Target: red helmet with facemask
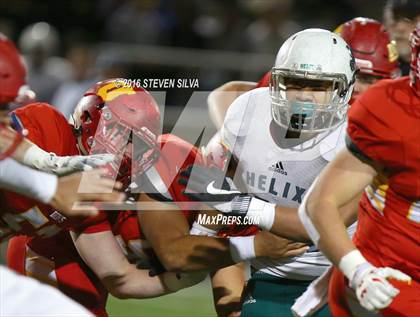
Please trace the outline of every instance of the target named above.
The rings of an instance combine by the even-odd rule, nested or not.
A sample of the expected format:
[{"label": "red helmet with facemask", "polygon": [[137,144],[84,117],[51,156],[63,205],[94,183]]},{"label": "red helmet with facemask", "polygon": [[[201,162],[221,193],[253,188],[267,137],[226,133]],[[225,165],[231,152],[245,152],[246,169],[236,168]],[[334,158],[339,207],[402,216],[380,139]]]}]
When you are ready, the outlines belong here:
[{"label": "red helmet with facemask", "polygon": [[4,117],[10,108],[10,104],[27,100],[27,95],[30,97],[34,97],[34,93],[27,88],[29,87],[25,85],[26,70],[19,52],[11,41],[0,32],[0,110],[2,113],[0,119],[0,137],[5,140],[9,140],[10,144],[7,148],[2,148],[0,151],[0,160],[12,155],[22,140],[22,135],[18,133],[15,133],[7,129],[8,121]]},{"label": "red helmet with facemask", "polygon": [[395,78],[401,75],[398,62],[398,52],[395,44],[391,39],[389,34],[381,23],[373,19],[358,17],[347,22],[341,25],[335,30],[347,43],[351,48],[354,55],[359,72],[365,74],[379,76],[383,78]]},{"label": "red helmet with facemask", "polygon": [[121,87],[122,80],[116,79],[110,79],[95,84],[87,91],[79,102],[73,116],[74,126],[77,133],[78,145],[83,154],[109,153],[117,156],[116,164],[112,164],[111,169],[116,175],[118,180],[128,185],[132,175],[138,175],[144,172],[155,163],[159,155],[159,147],[157,141],[160,130],[160,111],[153,97],[143,88]]},{"label": "red helmet with facemask", "polygon": [[411,34],[410,40],[411,46],[411,53],[410,74],[410,84],[414,91],[417,96],[420,97],[420,23],[416,23],[418,24]]},{"label": "red helmet with facemask", "polygon": [[4,106],[16,100],[19,94],[21,89],[25,84],[26,70],[19,52],[11,41],[7,39],[7,37],[0,33],[0,106]]}]

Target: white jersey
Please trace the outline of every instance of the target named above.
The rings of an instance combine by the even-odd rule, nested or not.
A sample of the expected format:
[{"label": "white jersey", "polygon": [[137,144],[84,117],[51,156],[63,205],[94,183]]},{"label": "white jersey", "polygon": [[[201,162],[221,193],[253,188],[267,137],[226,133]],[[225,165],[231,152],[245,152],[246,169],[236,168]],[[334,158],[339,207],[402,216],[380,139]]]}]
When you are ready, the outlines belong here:
[{"label": "white jersey", "polygon": [[58,290],[48,285],[42,284],[34,279],[17,274],[3,266],[0,266],[0,316],[7,316],[22,317],[27,316],[82,317],[93,316],[90,312],[83,307],[66,296]]},{"label": "white jersey", "polygon": [[[268,88],[259,88],[250,91],[237,98],[230,107],[226,115],[222,131],[222,139],[224,143],[238,161],[238,168],[235,177],[236,181],[240,178],[249,193],[253,195],[275,204],[288,207],[298,207],[302,201],[305,194],[317,176],[338,151],[344,147],[345,124],[340,125],[334,132],[321,134],[316,137],[320,142],[314,145],[315,138],[298,145],[282,148],[274,140],[271,134],[278,133],[279,128],[272,122],[270,97]],[[286,260],[256,259],[251,262],[254,269],[284,278],[302,280],[312,280],[320,275],[331,263],[314,247],[301,256]]]}]

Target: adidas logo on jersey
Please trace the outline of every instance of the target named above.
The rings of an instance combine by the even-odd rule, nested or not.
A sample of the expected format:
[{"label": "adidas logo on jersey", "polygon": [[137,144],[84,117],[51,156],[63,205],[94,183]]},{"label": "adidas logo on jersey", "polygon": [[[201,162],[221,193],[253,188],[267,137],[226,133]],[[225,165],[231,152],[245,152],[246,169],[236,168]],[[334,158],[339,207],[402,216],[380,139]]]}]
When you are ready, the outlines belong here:
[{"label": "adidas logo on jersey", "polygon": [[250,293],[244,301],[242,305],[252,304],[256,303],[256,301]]},{"label": "adidas logo on jersey", "polygon": [[269,170],[274,171],[278,173],[280,173],[287,176],[287,172],[284,170],[283,165],[281,161],[278,162],[274,164],[270,167],[269,166]]}]

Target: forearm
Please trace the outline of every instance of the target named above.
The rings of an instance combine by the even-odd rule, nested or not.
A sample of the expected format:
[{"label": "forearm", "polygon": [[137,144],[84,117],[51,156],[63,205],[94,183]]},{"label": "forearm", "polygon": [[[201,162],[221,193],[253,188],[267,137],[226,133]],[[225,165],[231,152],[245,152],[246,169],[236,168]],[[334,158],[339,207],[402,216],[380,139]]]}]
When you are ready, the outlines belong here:
[{"label": "forearm", "polygon": [[230,248],[230,244],[228,239],[202,236],[195,236],[187,235],[173,240],[169,244],[166,242],[164,247],[160,247],[154,248],[158,256],[162,263],[168,271],[180,272],[184,272],[204,270],[213,270],[231,265],[235,263],[231,257]]},{"label": "forearm", "polygon": [[300,220],[296,208],[289,208],[280,206],[276,206],[275,213],[274,222],[270,232],[280,236],[295,240],[296,241],[311,242],[310,238]]},{"label": "forearm", "polygon": [[[278,206],[276,206],[276,212],[273,225],[271,232],[275,234],[292,240],[306,242],[311,242],[311,239],[302,223],[299,218],[298,214],[297,209]],[[350,202],[339,208],[338,207],[340,219],[344,222],[345,226],[347,227],[354,223],[357,219],[358,202],[360,201],[361,194],[354,197]]]},{"label": "forearm", "polygon": [[21,143],[17,148],[15,152],[13,153],[12,157],[18,161],[24,164],[24,158],[27,151],[32,145],[33,147],[33,143],[28,140],[29,139],[24,138]]},{"label": "forearm", "polygon": [[[313,184],[299,209],[299,214],[312,239],[335,265],[339,264],[341,258],[355,248],[347,234],[345,225],[343,220],[340,216],[339,208],[343,207],[349,204],[353,203],[356,209],[357,202],[365,187],[372,181],[376,174],[375,168],[361,161],[350,153],[348,150],[343,150],[337,156],[324,170],[317,181]],[[352,215],[351,211],[348,215]]]},{"label": "forearm", "polygon": [[[28,166],[33,167],[32,164],[27,164],[25,161],[25,155],[30,148],[35,145],[29,140],[24,137],[20,143],[12,154],[11,157],[17,161]],[[0,152],[4,151],[11,146],[15,139],[18,133],[10,127],[5,128],[0,130]]]},{"label": "forearm", "polygon": [[[41,156],[36,160],[45,160],[49,157],[49,153],[45,152],[27,138],[23,138],[20,143],[10,157],[23,164],[33,168],[44,170],[38,167],[39,163],[34,161],[28,154],[30,150],[36,149],[38,156]],[[13,130],[10,126],[0,130],[0,152],[2,152],[11,146],[11,145],[19,133],[26,136],[27,132],[26,130],[19,132]]]},{"label": "forearm", "polygon": [[[337,207],[336,203],[326,200],[316,202],[314,201],[309,201],[307,208],[309,216],[311,219],[318,232],[320,237],[318,245],[319,249],[327,256],[334,265],[338,266],[341,258],[346,254],[355,249],[355,247],[347,233],[343,220],[340,216],[338,207]],[[322,216],[318,215],[322,212]]]},{"label": "forearm", "polygon": [[22,143],[29,142],[21,136],[19,133],[12,129],[8,126],[2,125],[0,121],[0,152],[2,156],[11,157],[20,161],[18,153],[25,145]]},{"label": "forearm", "polygon": [[161,296],[178,291],[179,290],[190,287],[199,283],[204,280],[207,275],[207,272],[201,271],[185,273],[164,272],[158,275],[151,277],[148,270],[140,270],[134,267],[134,265],[130,265],[130,269],[123,275],[117,277],[106,287],[111,290],[113,295],[119,298],[138,298],[136,299],[151,298]]},{"label": "forearm", "polygon": [[240,315],[241,309],[241,297],[245,283],[245,277],[244,266],[243,262],[238,264],[215,271],[211,278],[213,292],[214,304],[218,317],[235,317]]},{"label": "forearm", "polygon": [[164,283],[161,277],[157,276],[151,277],[149,275],[148,270],[139,270],[133,265],[129,264],[124,271],[110,273],[105,276],[102,276],[101,280],[112,295],[120,299],[137,298],[137,299],[150,298],[164,295],[171,292]]},{"label": "forearm", "polygon": [[168,290],[161,281],[159,277],[150,277],[147,270],[138,270],[135,265],[129,263],[115,239],[111,231],[107,230],[102,232],[92,233],[88,234],[84,233],[71,232],[74,243],[81,257],[84,261],[98,277],[111,294],[119,298],[144,298],[158,296],[165,294]]}]

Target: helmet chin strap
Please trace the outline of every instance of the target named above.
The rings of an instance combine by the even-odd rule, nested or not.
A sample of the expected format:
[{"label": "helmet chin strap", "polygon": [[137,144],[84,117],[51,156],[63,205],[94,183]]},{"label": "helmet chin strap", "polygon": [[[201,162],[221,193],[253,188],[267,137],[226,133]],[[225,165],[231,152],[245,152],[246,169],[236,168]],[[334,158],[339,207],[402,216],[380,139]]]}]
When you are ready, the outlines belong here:
[{"label": "helmet chin strap", "polygon": [[[77,138],[77,145],[79,149],[79,150],[83,155],[87,155],[90,153],[88,153],[83,145],[81,134],[78,134],[76,138]],[[74,130],[77,131],[77,129]]]}]

